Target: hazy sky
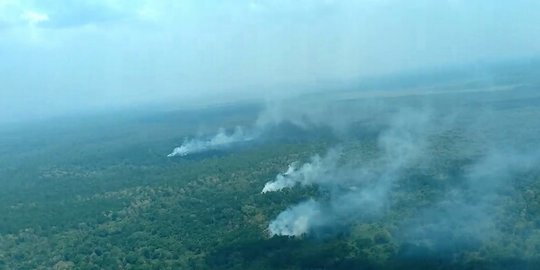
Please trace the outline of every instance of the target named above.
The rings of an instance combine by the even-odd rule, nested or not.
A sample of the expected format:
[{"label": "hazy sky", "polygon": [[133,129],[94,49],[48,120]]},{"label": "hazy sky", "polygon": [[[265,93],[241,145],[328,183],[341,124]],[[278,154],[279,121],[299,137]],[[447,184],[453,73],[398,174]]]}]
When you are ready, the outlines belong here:
[{"label": "hazy sky", "polygon": [[229,93],[238,95],[239,90],[260,93],[260,86],[311,83],[321,80],[338,80],[425,67],[534,56],[540,54],[540,0],[497,1],[493,0],[343,0],[232,0],[228,1],[192,0],[163,1],[155,0],[27,0],[0,0],[0,122],[128,104],[136,104],[164,100],[182,103],[197,97],[206,97]]}]

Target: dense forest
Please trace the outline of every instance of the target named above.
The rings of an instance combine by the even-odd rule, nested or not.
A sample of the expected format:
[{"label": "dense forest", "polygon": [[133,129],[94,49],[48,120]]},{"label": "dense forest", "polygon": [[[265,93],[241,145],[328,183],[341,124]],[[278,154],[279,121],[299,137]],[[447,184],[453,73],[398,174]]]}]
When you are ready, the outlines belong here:
[{"label": "dense forest", "polygon": [[[384,97],[385,106],[378,112],[347,119],[352,109],[360,115],[367,102],[348,93],[336,100],[323,99],[321,115],[339,117],[348,121],[345,125],[307,120],[305,125],[297,124],[314,115],[301,115],[267,127],[256,140],[184,156],[166,157],[171,149],[189,138],[210,135],[221,127],[230,133],[237,126],[256,126],[257,118],[265,109],[263,105],[234,104],[182,111],[89,116],[84,119],[64,119],[3,128],[0,133],[0,268],[5,269],[429,269],[537,269],[540,265],[540,173],[535,160],[514,158],[511,164],[527,164],[523,170],[498,170],[499,165],[488,165],[488,173],[476,177],[485,184],[477,186],[467,180],[471,170],[492,150],[486,142],[496,143],[503,151],[507,148],[533,150],[538,144],[540,106],[539,97],[530,88],[513,86],[512,91],[460,94],[444,93],[430,96]],[[330,149],[338,148],[341,152],[337,167],[375,166],[384,151],[381,147],[381,137],[395,121],[385,121],[387,115],[395,115],[395,107],[415,108],[420,103],[439,108],[448,103],[472,110],[461,110],[453,124],[426,134],[425,160],[404,165],[388,188],[384,205],[374,213],[361,208],[356,208],[328,224],[299,235],[271,235],[267,226],[283,211],[298,203],[311,199],[331,205],[341,190],[323,188],[324,184],[299,184],[276,192],[260,193],[264,186],[294,163],[307,163],[315,155],[325,156]],[[488,112],[480,123],[476,114],[480,109]],[[488,179],[504,175],[504,182],[491,183]],[[367,187],[350,185],[337,188],[354,190]],[[435,115],[448,115],[447,111],[437,111]]]}]

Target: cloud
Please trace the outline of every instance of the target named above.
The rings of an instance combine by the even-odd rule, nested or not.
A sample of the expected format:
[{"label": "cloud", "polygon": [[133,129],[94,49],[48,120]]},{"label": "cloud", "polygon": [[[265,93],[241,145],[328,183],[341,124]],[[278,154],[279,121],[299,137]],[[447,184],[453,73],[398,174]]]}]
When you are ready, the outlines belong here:
[{"label": "cloud", "polygon": [[128,17],[133,19],[137,19],[137,10],[144,4],[139,1],[110,1],[106,0],[90,1],[65,1],[61,2],[53,1],[40,1],[23,0],[19,1],[4,1],[0,5],[0,18],[10,21],[11,27],[20,27],[27,24],[44,28],[56,28],[60,29],[68,27],[81,27],[91,24],[99,24],[114,21],[119,22]]},{"label": "cloud", "polygon": [[49,20],[49,16],[46,14],[33,11],[27,11],[22,15],[22,19],[24,19],[28,24],[33,25],[34,25],[45,22]]},{"label": "cloud", "polygon": [[[0,64],[0,70],[10,74],[4,83],[4,102],[0,103],[0,115],[25,118],[71,112],[136,104],[176,101],[182,105],[197,102],[234,101],[240,97],[261,99],[272,94],[279,97],[311,89],[327,82],[355,81],[359,78],[418,69],[540,55],[540,45],[537,1],[522,1],[502,2],[482,1],[454,3],[447,1],[328,1],[245,0],[231,1],[173,1],[123,0],[39,1],[33,0],[3,1],[0,6],[0,50],[8,52]],[[22,18],[27,11],[49,16],[47,20],[38,16]],[[327,89],[337,89],[344,85],[334,86]]]}]

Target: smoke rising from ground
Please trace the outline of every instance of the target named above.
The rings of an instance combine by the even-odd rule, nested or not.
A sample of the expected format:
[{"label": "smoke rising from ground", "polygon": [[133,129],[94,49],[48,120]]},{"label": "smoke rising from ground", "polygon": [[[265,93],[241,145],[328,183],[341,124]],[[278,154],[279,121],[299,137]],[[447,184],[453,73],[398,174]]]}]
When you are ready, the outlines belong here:
[{"label": "smoke rising from ground", "polygon": [[180,147],[176,147],[167,157],[182,156],[186,156],[192,154],[200,153],[205,151],[222,149],[226,148],[238,143],[250,141],[254,139],[256,135],[245,132],[243,128],[237,127],[232,134],[227,134],[224,129],[220,129],[216,135],[211,138],[206,140],[202,139],[196,139],[186,140]]},{"label": "smoke rising from ground", "polygon": [[[359,104],[334,104],[324,99],[306,99],[302,97],[293,99],[271,101],[267,102],[266,106],[259,114],[255,122],[252,126],[237,127],[233,134],[227,135],[224,128],[220,128],[217,134],[208,139],[206,138],[186,139],[182,145],[174,149],[167,157],[181,156],[185,156],[196,153],[201,153],[206,151],[230,147],[237,143],[259,140],[266,135],[272,130],[278,128],[282,124],[286,123],[298,128],[308,131],[322,127],[329,127],[334,134],[340,136],[347,133],[349,128],[355,123],[369,119],[374,115],[378,117],[387,117],[384,112],[388,109],[386,104],[382,104],[378,101]],[[350,111],[355,111],[355,114],[347,113]]]},{"label": "smoke rising from ground", "polygon": [[321,158],[317,155],[313,157],[311,162],[304,165],[298,171],[290,170],[284,174],[279,174],[275,181],[267,183],[262,192],[278,191],[285,187],[293,187],[297,182],[303,185],[317,184],[322,191],[329,194],[329,200],[324,202],[309,201],[301,203],[286,210],[270,223],[269,230],[270,235],[293,235],[297,236],[312,232],[316,230],[334,226],[336,222],[343,225],[363,216],[379,215],[388,203],[389,192],[404,170],[420,158],[426,143],[425,138],[429,132],[428,128],[431,124],[428,113],[409,110],[403,110],[390,120],[390,127],[379,135],[377,144],[381,154],[375,162],[367,164],[355,164],[350,160],[341,160],[336,150],[330,150],[326,156]]},{"label": "smoke rising from ground", "polygon": [[[277,128],[282,124],[286,123],[304,130],[311,130],[318,127],[330,127],[335,134],[343,134],[353,123],[361,119],[367,114],[343,114],[343,110],[352,109],[360,109],[357,107],[329,106],[328,103],[320,100],[310,101],[304,101],[300,98],[296,98],[285,101],[277,102],[269,102],[264,109],[259,114],[254,124],[248,127],[237,127],[234,132],[230,135],[226,133],[224,128],[220,128],[217,134],[212,136],[210,139],[204,138],[186,139],[182,145],[173,149],[173,151],[167,157],[184,156],[192,154],[205,152],[211,150],[222,149],[232,147],[238,143],[258,140],[272,130]],[[368,106],[370,108],[374,110],[373,106]]]},{"label": "smoke rising from ground", "polygon": [[276,235],[295,236],[302,235],[310,231],[314,224],[323,220],[320,203],[312,199],[294,206],[280,213],[276,219],[270,223],[268,228],[270,235]]},{"label": "smoke rising from ground", "polygon": [[[452,246],[481,242],[498,235],[500,228],[495,220],[506,212],[495,211],[509,200],[510,195],[515,196],[520,179],[538,172],[540,161],[539,152],[530,152],[540,144],[534,134],[538,132],[539,120],[527,119],[528,125],[523,126],[523,116],[532,113],[526,110],[500,111],[490,108],[452,108],[450,102],[443,107],[431,106],[399,106],[393,111],[390,106],[381,107],[373,112],[386,112],[369,115],[378,121],[379,131],[376,136],[376,156],[370,159],[342,154],[314,155],[310,162],[298,168],[294,162],[286,172],[278,175],[275,180],[267,183],[262,193],[307,185],[316,185],[322,197],[309,199],[286,209],[270,222],[268,229],[270,235],[300,236],[307,234],[317,235],[325,231],[385,218],[391,210],[402,207],[395,194],[415,193],[419,182],[432,187],[436,191],[418,211],[405,219],[396,221],[399,226],[397,239],[408,242],[429,241],[432,247],[443,250]],[[363,121],[363,116],[356,116],[348,125]],[[347,152],[346,144],[343,151]]]},{"label": "smoke rising from ground", "polygon": [[[326,153],[313,155],[306,163],[293,162],[262,188],[261,193],[278,192],[284,189],[309,186],[316,186],[320,196],[308,198],[286,208],[268,224],[268,235],[300,236],[305,235],[323,235],[330,231],[341,231],[359,224],[379,221],[389,218],[389,213],[411,208],[415,210],[395,221],[394,240],[410,243],[429,243],[430,247],[440,250],[487,241],[492,237],[502,237],[496,220],[514,210],[499,210],[510,198],[519,197],[517,180],[534,172],[540,163],[540,154],[531,151],[540,145],[537,135],[540,130],[540,121],[531,116],[536,113],[526,108],[505,111],[497,108],[513,93],[486,93],[486,101],[482,101],[477,94],[410,96],[357,100],[353,102],[343,102],[339,100],[290,100],[275,106],[270,105],[261,113],[249,132],[234,132],[231,136],[221,132],[211,140],[189,140],[171,154],[183,155],[225,147],[234,147],[235,143],[259,139],[270,129],[288,123],[307,131],[313,131],[325,126],[334,132],[340,146],[331,148]],[[375,146],[375,154],[368,154],[363,150],[351,149],[350,139]],[[417,205],[407,205],[406,196],[427,196]],[[433,194],[417,194],[426,184]]]},{"label": "smoke rising from ground", "polygon": [[527,215],[526,209],[520,209],[518,205],[511,205],[512,209],[500,209],[501,205],[507,204],[514,197],[519,197],[518,187],[528,184],[527,175],[537,174],[540,163],[540,156],[538,152],[517,152],[511,149],[501,150],[505,147],[498,147],[501,149],[491,149],[480,157],[475,163],[470,165],[464,173],[461,185],[456,184],[431,207],[425,209],[411,219],[404,222],[402,236],[406,241],[413,242],[429,240],[435,248],[447,249],[456,244],[465,245],[480,241],[487,241],[491,238],[502,238],[501,225],[496,221],[501,219],[510,211],[519,216]]},{"label": "smoke rising from ground", "polygon": [[337,160],[339,156],[339,150],[331,150],[323,159],[318,155],[313,156],[310,162],[306,163],[299,168],[295,167],[297,163],[290,164],[286,172],[278,174],[275,180],[267,183],[264,187],[261,193],[279,191],[285,188],[291,188],[298,184],[304,186],[316,184],[321,184],[317,182],[326,178],[322,177],[332,171],[336,165]]}]

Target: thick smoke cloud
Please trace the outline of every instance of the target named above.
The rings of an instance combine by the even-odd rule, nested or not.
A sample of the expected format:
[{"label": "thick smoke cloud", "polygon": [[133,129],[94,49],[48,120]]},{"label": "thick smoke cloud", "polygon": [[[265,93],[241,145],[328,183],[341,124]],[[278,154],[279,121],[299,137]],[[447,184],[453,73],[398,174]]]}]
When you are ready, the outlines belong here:
[{"label": "thick smoke cloud", "polygon": [[[294,98],[288,100],[268,102],[265,107],[259,114],[255,122],[252,126],[237,127],[233,133],[229,135],[226,133],[224,128],[220,128],[217,134],[213,135],[210,139],[204,138],[199,138],[187,140],[180,146],[173,149],[173,151],[167,157],[181,156],[185,156],[196,153],[200,153],[211,150],[222,149],[232,147],[237,143],[259,140],[267,134],[279,127],[282,124],[286,123],[304,130],[311,130],[318,127],[330,127],[335,134],[342,134],[354,123],[361,120],[368,113],[350,114],[344,114],[344,110],[361,109],[357,106],[329,106],[327,102],[319,100],[310,100],[306,101],[299,98]],[[363,108],[362,112],[367,112],[368,107],[374,112],[376,110],[372,104]]]},{"label": "thick smoke cloud", "polygon": [[323,176],[328,174],[335,168],[339,154],[339,150],[332,150],[322,159],[318,154],[311,158],[311,162],[306,163],[299,168],[295,168],[297,163],[290,164],[286,172],[277,175],[275,180],[267,183],[264,187],[261,193],[279,191],[285,188],[291,188],[298,184],[305,186],[316,184],[321,180],[325,179]]},{"label": "thick smoke cloud", "polygon": [[317,184],[322,191],[329,194],[329,201],[319,202],[311,200],[301,203],[286,210],[270,223],[269,230],[270,235],[290,235],[298,236],[338,224],[342,225],[362,217],[376,216],[382,213],[384,207],[388,205],[388,197],[392,187],[406,168],[419,161],[424,151],[427,136],[430,132],[429,127],[434,125],[431,121],[428,113],[421,111],[404,110],[394,116],[390,121],[390,127],[385,131],[381,133],[377,143],[382,155],[373,162],[362,164],[355,164],[349,160],[341,160],[337,150],[331,150],[323,159],[316,155],[307,163],[297,170],[292,167],[285,173],[277,176],[275,181],[267,183],[262,192],[278,191],[286,187],[292,187],[298,183],[305,185]]},{"label": "thick smoke cloud", "polygon": [[[486,241],[492,238],[502,237],[501,227],[496,220],[502,220],[506,214],[505,210],[500,209],[501,206],[513,200],[512,197],[519,197],[517,186],[527,184],[527,175],[537,172],[540,164],[540,156],[538,152],[517,152],[512,149],[506,149],[502,152],[503,146],[499,146],[498,149],[490,149],[485,153],[473,164],[469,166],[463,177],[462,185],[455,184],[450,191],[443,195],[439,202],[421,212],[410,220],[404,221],[405,225],[401,234],[404,241],[414,242],[423,241],[430,241],[435,248],[447,249],[454,245],[469,245],[478,241]],[[525,214],[522,209],[514,208],[510,210],[519,215]]]},{"label": "thick smoke cloud", "polygon": [[[484,104],[499,104],[512,93],[487,93],[486,101],[472,98],[473,94],[419,96],[406,96],[358,99],[354,102],[343,102],[338,98],[331,100],[289,100],[275,106],[271,104],[261,112],[255,124],[244,135],[214,136],[230,139],[218,140],[190,140],[174,152],[187,154],[222,147],[233,147],[236,142],[260,139],[269,129],[288,123],[308,131],[323,127],[330,128],[342,143],[322,154],[313,155],[307,162],[295,161],[262,188],[261,193],[278,192],[284,189],[306,186],[316,186],[320,196],[302,201],[283,210],[268,225],[268,235],[300,236],[305,235],[323,235],[329,232],[350,228],[356,224],[383,220],[393,211],[402,207],[398,197],[414,196],[415,182],[422,181],[434,191],[429,202],[395,222],[396,226],[393,238],[397,241],[430,243],[430,247],[442,250],[460,245],[468,245],[501,236],[497,221],[506,213],[499,208],[517,195],[515,180],[536,170],[540,162],[539,153],[529,151],[540,145],[536,135],[540,130],[540,120],[526,117],[532,114],[527,110],[504,111]],[[371,140],[366,143],[374,146],[374,153],[350,148],[349,140]],[[485,105],[470,106],[470,102]],[[370,134],[357,137],[350,134]]]},{"label": "thick smoke cloud", "polygon": [[[227,135],[224,128],[220,128],[217,134],[213,135],[210,139],[204,138],[199,138],[187,140],[180,146],[175,148],[167,157],[181,156],[213,150],[226,148],[238,143],[258,140],[270,131],[278,127],[284,123],[290,124],[301,129],[308,130],[319,127],[329,127],[337,136],[346,133],[353,123],[366,119],[368,115],[382,113],[384,106],[376,102],[365,103],[361,106],[355,105],[330,105],[327,100],[316,99],[312,100],[297,97],[286,100],[277,100],[267,102],[266,106],[259,114],[255,122],[252,126],[237,127],[233,134]],[[350,110],[358,112],[354,114],[345,113]]]},{"label": "thick smoke cloud", "polygon": [[253,134],[245,132],[243,128],[237,127],[232,134],[227,134],[224,129],[220,129],[216,135],[211,138],[206,140],[196,139],[186,140],[180,147],[176,147],[167,157],[182,156],[186,156],[192,154],[199,153],[211,150],[215,150],[222,149],[226,148],[238,143],[245,142],[253,140],[256,136]]},{"label": "thick smoke cloud", "polygon": [[271,222],[268,228],[270,235],[278,235],[295,236],[302,235],[308,232],[317,222],[321,222],[323,218],[320,204],[314,200],[308,200],[286,210],[279,214],[275,220]]},{"label": "thick smoke cloud", "polygon": [[[536,149],[539,144],[536,136],[540,122],[530,118],[523,127],[523,115],[530,115],[530,111],[520,110],[513,112],[497,110],[491,107],[478,108],[452,107],[452,103],[441,105],[433,101],[434,106],[405,106],[401,104],[394,110],[389,106],[382,106],[373,111],[385,113],[369,115],[378,122],[379,131],[376,136],[376,153],[373,157],[356,156],[347,154],[347,145],[337,155],[333,149],[323,157],[315,154],[308,163],[301,166],[294,163],[283,173],[264,186],[262,193],[307,185],[316,185],[321,194],[320,198],[312,198],[286,209],[270,222],[268,229],[270,235],[300,236],[307,234],[315,235],[334,229],[385,218],[390,211],[400,207],[400,201],[393,195],[415,192],[415,187],[410,185],[422,180],[436,192],[429,203],[407,218],[397,221],[399,228],[395,239],[407,242],[430,242],[433,248],[443,249],[483,241],[500,234],[497,222],[505,212],[499,208],[516,196],[520,180],[537,173],[540,162],[540,154],[529,149]],[[358,122],[369,125],[361,116],[350,118],[349,127]]]}]

